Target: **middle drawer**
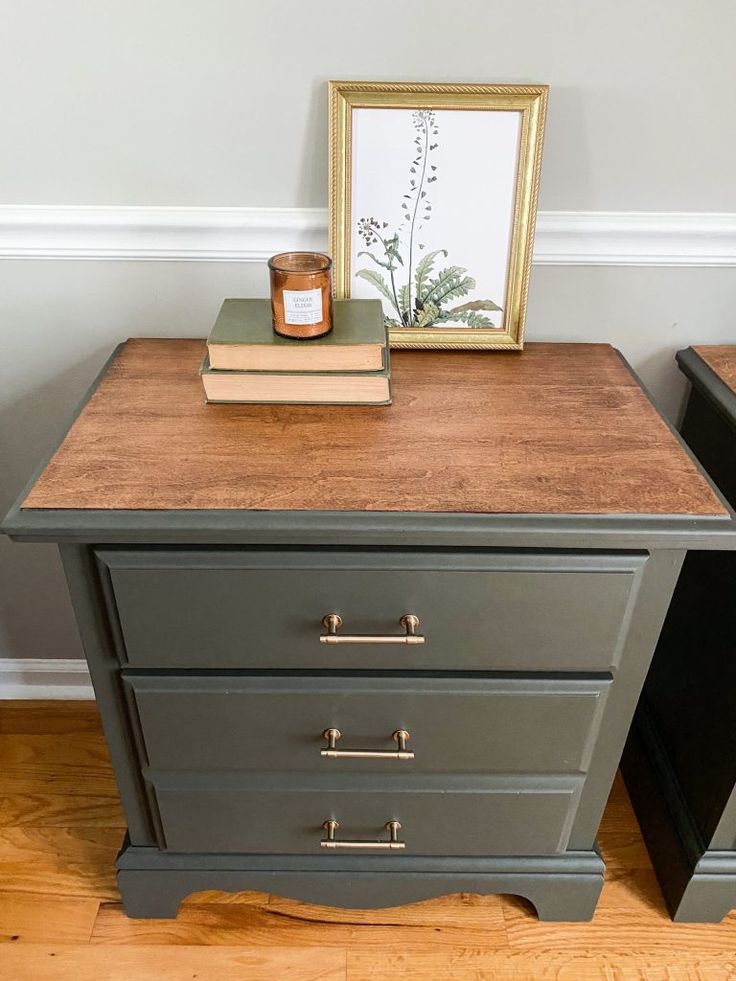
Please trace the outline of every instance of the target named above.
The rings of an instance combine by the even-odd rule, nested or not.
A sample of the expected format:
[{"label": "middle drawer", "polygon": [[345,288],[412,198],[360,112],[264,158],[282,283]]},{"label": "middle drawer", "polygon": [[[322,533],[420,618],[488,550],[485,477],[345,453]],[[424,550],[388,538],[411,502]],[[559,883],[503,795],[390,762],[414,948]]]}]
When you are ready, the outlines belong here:
[{"label": "middle drawer", "polygon": [[[586,771],[608,691],[610,680],[517,678],[335,677],[187,675],[123,675],[138,713],[147,762],[153,770],[226,771],[346,771],[407,773],[577,773]],[[415,758],[321,755],[330,745],[323,733],[332,728],[341,734],[333,742],[335,750],[395,754],[401,745],[394,733],[407,732],[406,748]]]}]

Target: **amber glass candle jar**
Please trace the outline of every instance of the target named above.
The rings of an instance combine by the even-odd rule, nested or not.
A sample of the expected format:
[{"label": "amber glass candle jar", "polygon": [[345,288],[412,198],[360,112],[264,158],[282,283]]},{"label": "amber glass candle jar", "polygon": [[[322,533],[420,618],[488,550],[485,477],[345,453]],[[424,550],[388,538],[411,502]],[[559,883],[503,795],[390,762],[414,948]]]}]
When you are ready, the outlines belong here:
[{"label": "amber glass candle jar", "polygon": [[273,256],[268,262],[270,273],[273,328],[276,333],[290,338],[305,339],[323,336],[332,329],[332,261],[330,257],[321,253],[291,252]]}]

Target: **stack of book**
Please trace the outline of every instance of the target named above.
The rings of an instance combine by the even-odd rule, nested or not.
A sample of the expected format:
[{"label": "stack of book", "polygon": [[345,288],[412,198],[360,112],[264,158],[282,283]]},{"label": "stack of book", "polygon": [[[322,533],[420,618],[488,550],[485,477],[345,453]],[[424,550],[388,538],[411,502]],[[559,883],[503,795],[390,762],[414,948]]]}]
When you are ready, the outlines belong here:
[{"label": "stack of book", "polygon": [[200,371],[208,402],[388,405],[391,401],[389,352],[382,303],[378,300],[335,300],[333,311],[333,330],[323,337],[306,340],[285,338],[273,332],[270,301],[265,299],[226,299],[208,339],[208,352]]}]

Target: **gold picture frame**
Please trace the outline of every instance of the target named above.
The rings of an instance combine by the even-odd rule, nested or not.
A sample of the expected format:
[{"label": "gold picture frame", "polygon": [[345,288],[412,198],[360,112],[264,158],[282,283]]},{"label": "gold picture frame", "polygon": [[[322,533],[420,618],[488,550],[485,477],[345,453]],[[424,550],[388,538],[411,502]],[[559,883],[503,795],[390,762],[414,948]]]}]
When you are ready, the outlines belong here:
[{"label": "gold picture frame", "polygon": [[[390,345],[394,348],[485,349],[520,350],[523,346],[528,286],[533,247],[548,85],[514,85],[333,81],[329,83],[330,152],[329,157],[329,247],[334,263],[334,289],[336,298],[350,298],[355,274],[382,293],[389,326]],[[434,326],[422,325],[435,314],[430,301],[422,306],[416,268],[421,260],[449,251],[431,248],[412,257],[417,211],[433,198],[427,162],[440,140],[430,141],[440,128],[435,113],[446,110],[516,114],[492,121],[517,134],[508,138],[508,155],[516,151],[516,162],[508,162],[506,186],[508,224],[500,230],[507,250],[504,271],[499,264],[494,274],[503,291],[503,304],[499,307],[494,300],[471,300],[440,312]],[[399,230],[389,239],[394,225],[367,217],[360,219],[353,215],[355,112],[364,109],[403,110],[415,133],[409,153],[425,185],[408,176],[400,212],[408,227],[413,207],[408,282],[399,290],[393,285],[399,261],[406,276],[406,260],[395,254],[405,248]],[[473,291],[461,288],[477,280],[459,274],[454,295],[462,299]],[[354,254],[368,257],[369,270],[351,270]],[[477,125],[478,120],[460,116],[454,121],[446,114],[439,119],[465,125]],[[501,311],[501,323],[486,327],[491,311]],[[384,115],[380,124],[392,126],[405,120]],[[361,126],[376,125],[377,117],[360,116]],[[356,254],[359,234],[367,249]],[[477,155],[476,166],[492,158]],[[428,221],[434,212],[422,210]],[[451,266],[464,275],[468,269]],[[433,181],[438,167],[431,165]],[[416,248],[427,249],[423,242]],[[421,195],[420,186],[428,189]]]}]

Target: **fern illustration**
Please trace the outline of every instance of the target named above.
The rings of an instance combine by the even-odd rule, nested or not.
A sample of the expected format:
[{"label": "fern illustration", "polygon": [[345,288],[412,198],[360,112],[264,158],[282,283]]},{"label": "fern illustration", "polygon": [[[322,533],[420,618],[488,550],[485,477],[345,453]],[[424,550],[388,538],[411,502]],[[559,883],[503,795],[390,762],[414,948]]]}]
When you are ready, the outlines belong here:
[{"label": "fern illustration", "polygon": [[[359,269],[355,274],[373,286],[388,303],[391,313],[385,317],[389,327],[432,327],[447,323],[459,323],[467,327],[489,328],[497,325],[485,314],[501,312],[501,307],[491,300],[474,300],[449,308],[448,302],[465,297],[476,288],[476,281],[464,267],[453,265],[434,273],[435,265],[439,256],[448,259],[447,249],[436,249],[418,257],[425,249],[422,233],[432,216],[431,187],[438,179],[435,151],[438,147],[439,128],[433,109],[422,109],[412,112],[412,123],[415,133],[407,188],[401,203],[401,221],[394,232],[387,223],[370,216],[358,219],[357,232],[365,247],[357,255],[366,258],[385,273],[369,268]],[[406,281],[399,283],[396,277],[404,278],[405,269]]]}]

